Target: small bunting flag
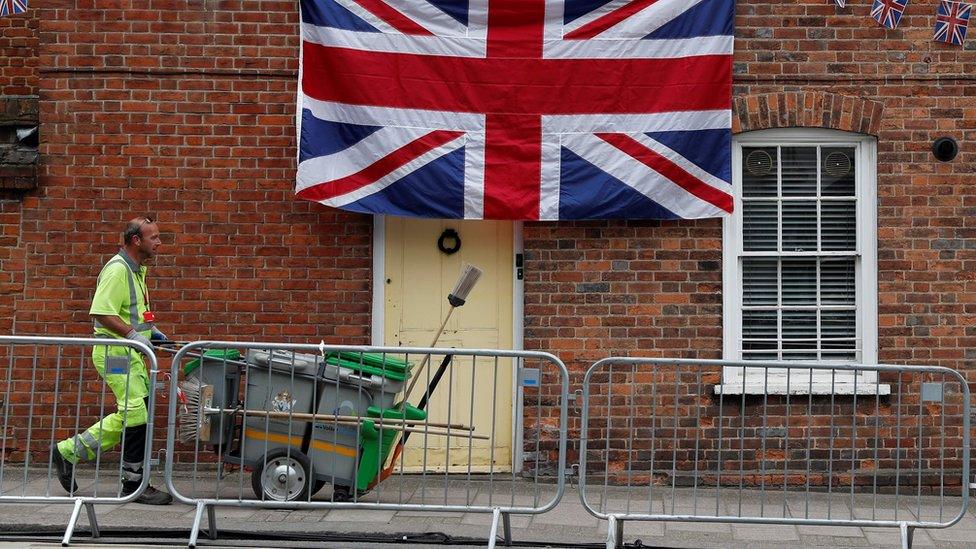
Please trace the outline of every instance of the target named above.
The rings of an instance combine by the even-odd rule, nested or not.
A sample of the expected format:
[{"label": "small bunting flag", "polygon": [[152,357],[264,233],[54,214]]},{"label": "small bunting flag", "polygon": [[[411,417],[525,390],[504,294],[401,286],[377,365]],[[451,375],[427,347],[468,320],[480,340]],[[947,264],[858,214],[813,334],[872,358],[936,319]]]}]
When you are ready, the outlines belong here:
[{"label": "small bunting flag", "polygon": [[28,3],[28,0],[0,0],[0,16],[4,16],[18,14],[26,12]]},{"label": "small bunting flag", "polygon": [[897,27],[909,0],[874,0],[871,12],[871,16],[880,24],[886,28],[893,29]]},{"label": "small bunting flag", "polygon": [[933,40],[955,45],[962,45],[966,37],[972,6],[966,3],[949,0],[941,0],[937,12]]}]

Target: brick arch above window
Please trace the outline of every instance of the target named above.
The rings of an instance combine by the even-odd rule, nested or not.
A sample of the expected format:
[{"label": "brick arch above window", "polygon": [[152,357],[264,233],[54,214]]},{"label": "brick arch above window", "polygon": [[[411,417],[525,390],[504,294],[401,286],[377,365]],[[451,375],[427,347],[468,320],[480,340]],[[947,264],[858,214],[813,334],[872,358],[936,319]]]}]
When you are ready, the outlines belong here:
[{"label": "brick arch above window", "polygon": [[735,96],[733,100],[733,109],[732,132],[736,133],[775,128],[804,127],[827,128],[877,136],[880,130],[883,107],[882,103],[857,97],[818,91],[805,91]]}]

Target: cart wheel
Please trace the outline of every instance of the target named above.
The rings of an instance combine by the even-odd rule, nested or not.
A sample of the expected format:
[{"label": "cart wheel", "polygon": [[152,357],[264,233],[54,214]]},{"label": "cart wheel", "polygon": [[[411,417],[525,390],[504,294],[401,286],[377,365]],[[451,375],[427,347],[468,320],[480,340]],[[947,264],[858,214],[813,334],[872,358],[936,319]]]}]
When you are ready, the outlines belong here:
[{"label": "cart wheel", "polygon": [[252,488],[257,498],[262,500],[283,501],[289,501],[304,500],[308,498],[308,493],[311,483],[308,474],[310,463],[308,457],[303,453],[296,449],[279,448],[269,452],[265,460],[258,463],[252,474]]}]

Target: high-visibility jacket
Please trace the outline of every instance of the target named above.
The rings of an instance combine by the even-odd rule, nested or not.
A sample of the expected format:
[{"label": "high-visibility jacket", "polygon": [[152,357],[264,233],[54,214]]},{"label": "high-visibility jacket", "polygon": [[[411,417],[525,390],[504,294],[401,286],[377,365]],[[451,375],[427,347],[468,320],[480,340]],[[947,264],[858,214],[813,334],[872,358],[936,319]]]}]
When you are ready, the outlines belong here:
[{"label": "high-visibility jacket", "polygon": [[[153,323],[148,290],[145,279],[147,268],[138,264],[122,249],[105,264],[99,275],[95,293],[89,313],[91,315],[113,315],[118,317],[144,336],[150,337]],[[117,334],[100,323],[96,320],[94,330],[96,337],[124,338],[125,334]]]}]

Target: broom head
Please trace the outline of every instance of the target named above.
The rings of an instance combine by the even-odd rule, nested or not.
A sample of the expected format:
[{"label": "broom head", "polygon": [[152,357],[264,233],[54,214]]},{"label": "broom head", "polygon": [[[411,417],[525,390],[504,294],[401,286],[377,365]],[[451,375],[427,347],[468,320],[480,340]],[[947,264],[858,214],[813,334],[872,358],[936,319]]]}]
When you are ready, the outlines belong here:
[{"label": "broom head", "polygon": [[213,386],[204,384],[195,377],[190,377],[179,384],[181,405],[178,409],[178,433],[180,441],[186,443],[194,441],[209,441],[211,433],[211,416],[204,412],[206,408],[211,408],[213,403]]},{"label": "broom head", "polygon": [[451,305],[458,308],[464,304],[470,292],[478,281],[483,273],[481,269],[476,266],[466,263],[463,266],[460,274],[453,289],[449,295],[448,300]]}]

